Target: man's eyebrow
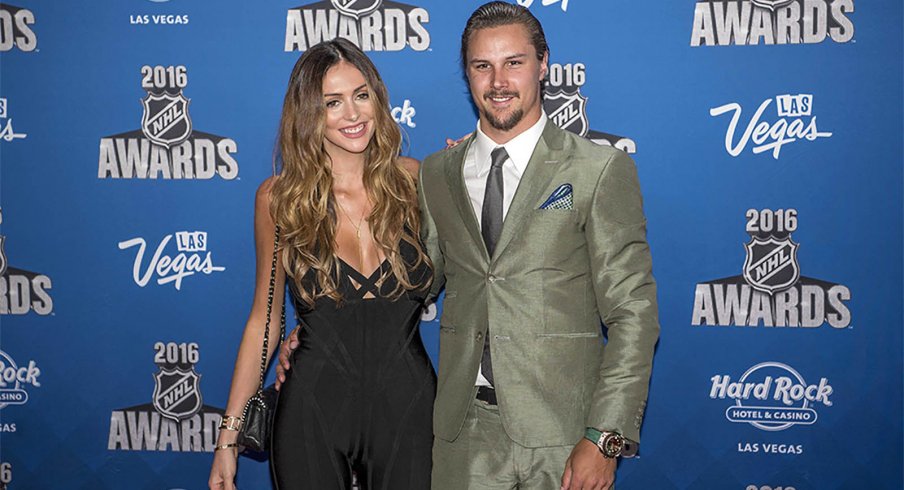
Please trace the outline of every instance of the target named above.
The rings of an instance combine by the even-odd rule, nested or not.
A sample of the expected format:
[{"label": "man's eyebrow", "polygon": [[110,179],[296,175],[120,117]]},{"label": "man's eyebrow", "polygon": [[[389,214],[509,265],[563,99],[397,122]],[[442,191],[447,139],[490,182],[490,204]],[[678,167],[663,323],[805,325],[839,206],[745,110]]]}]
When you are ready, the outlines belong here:
[{"label": "man's eyebrow", "polygon": [[[366,89],[367,85],[366,83],[365,83],[354,89],[353,92],[354,93],[358,92],[364,89]],[[339,93],[326,93],[322,95],[325,97],[340,96],[343,94]]]},{"label": "man's eyebrow", "polygon": [[[527,57],[529,55],[526,53],[517,53],[508,56],[504,59],[509,60],[518,59]],[[482,62],[489,62],[488,60],[480,58],[473,58],[469,60],[469,64],[477,63]]]}]

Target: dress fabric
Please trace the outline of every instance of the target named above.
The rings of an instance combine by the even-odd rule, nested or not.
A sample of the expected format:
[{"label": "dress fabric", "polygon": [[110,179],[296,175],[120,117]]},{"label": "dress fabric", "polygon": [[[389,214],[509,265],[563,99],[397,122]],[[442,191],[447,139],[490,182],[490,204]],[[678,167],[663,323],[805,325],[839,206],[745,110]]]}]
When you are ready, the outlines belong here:
[{"label": "dress fabric", "polygon": [[[360,488],[368,490],[429,489],[431,469],[432,413],[436,387],[436,375],[422,342],[418,328],[421,311],[427,291],[408,291],[395,300],[386,297],[397,284],[392,274],[380,285],[376,285],[382,273],[390,271],[386,260],[368,278],[340,259],[338,289],[344,300],[338,303],[327,297],[317,298],[313,308],[306,307],[289,280],[293,301],[302,330],[299,335],[300,344],[291,357],[292,367],[280,392],[275,416],[271,460],[274,482],[278,490],[323,489],[350,490],[354,471]],[[423,284],[432,272],[426,263],[409,273],[413,284]],[[403,259],[410,264],[415,263],[417,252],[413,246],[402,241],[400,248]],[[310,272],[302,281],[307,286],[315,280]],[[374,297],[364,298],[369,291]]]}]

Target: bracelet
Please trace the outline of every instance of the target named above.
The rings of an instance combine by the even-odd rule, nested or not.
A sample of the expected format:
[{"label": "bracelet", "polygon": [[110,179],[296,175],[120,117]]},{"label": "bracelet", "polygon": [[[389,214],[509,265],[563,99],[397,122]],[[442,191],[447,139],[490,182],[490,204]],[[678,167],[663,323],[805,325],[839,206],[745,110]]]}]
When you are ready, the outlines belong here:
[{"label": "bracelet", "polygon": [[243,421],[241,418],[233,416],[224,416],[218,429],[225,430],[236,431],[240,430]]},{"label": "bracelet", "polygon": [[226,443],[228,444],[217,445],[214,449],[216,450],[220,450],[238,447],[238,443]]}]

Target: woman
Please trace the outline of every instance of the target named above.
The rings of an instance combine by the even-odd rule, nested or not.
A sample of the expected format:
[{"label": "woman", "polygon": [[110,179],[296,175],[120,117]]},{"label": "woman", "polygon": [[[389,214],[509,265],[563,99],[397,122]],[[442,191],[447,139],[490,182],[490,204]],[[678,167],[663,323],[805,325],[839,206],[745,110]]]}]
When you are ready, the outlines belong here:
[{"label": "woman", "polygon": [[[415,183],[417,161],[397,157],[401,140],[399,129],[390,114],[387,91],[372,62],[353,44],[341,38],[316,45],[303,54],[293,69],[283,107],[279,138],[281,172],[258,188],[255,216],[257,275],[254,301],[239,351],[224,422],[240,415],[246,401],[257,389],[275,230],[279,225],[279,238],[276,291],[287,282],[301,326],[299,347],[292,355],[293,368],[282,386],[274,422],[271,463],[277,489],[348,489],[354,472],[367,489],[427,489],[431,478],[432,410],[436,377],[417,330],[421,308],[433,273],[418,238],[419,228]],[[209,484],[212,489],[232,489],[236,465],[235,430],[221,429]],[[268,331],[273,340],[278,336],[279,323],[275,312]],[[274,294],[272,312],[280,311],[282,294]]]}]

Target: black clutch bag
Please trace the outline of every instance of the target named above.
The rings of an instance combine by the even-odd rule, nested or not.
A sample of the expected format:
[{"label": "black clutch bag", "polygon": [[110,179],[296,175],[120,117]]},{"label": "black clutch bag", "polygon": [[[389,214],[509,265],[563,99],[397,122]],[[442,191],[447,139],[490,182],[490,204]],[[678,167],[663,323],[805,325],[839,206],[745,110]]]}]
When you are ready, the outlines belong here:
[{"label": "black clutch bag", "polygon": [[278,395],[276,388],[272,385],[260,391],[250,398],[244,408],[242,416],[243,423],[237,439],[238,445],[255,452],[265,452],[269,450],[273,419]]},{"label": "black clutch bag", "polygon": [[[274,415],[278,398],[278,393],[274,386],[263,387],[265,377],[269,339],[269,331],[275,286],[277,255],[279,235],[279,228],[277,225],[274,243],[274,249],[268,294],[267,317],[263,338],[263,342],[261,356],[260,379],[257,393],[246,402],[242,415],[242,423],[236,442],[243,448],[254,452],[263,453],[269,450],[272,433]],[[280,323],[280,343],[285,335],[285,300],[282,304]],[[279,342],[276,349],[278,352]]]}]

